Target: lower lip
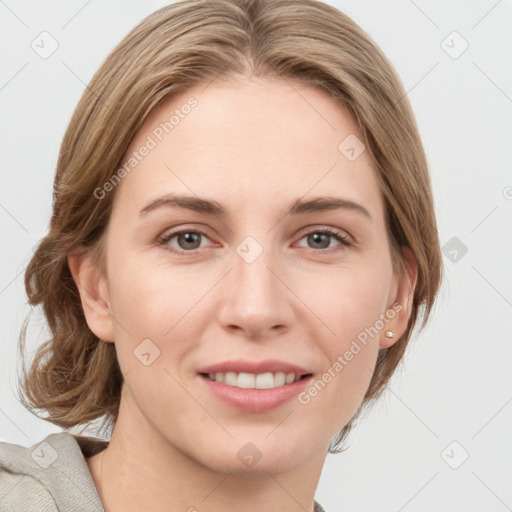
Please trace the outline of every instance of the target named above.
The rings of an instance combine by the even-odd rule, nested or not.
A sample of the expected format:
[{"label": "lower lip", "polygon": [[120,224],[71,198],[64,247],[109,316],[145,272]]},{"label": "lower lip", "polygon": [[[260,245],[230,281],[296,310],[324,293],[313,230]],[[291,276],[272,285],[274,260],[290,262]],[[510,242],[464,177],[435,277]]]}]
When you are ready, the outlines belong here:
[{"label": "lower lip", "polygon": [[200,379],[204,382],[207,387],[217,398],[233,407],[250,412],[266,412],[278,407],[291,399],[302,391],[308,384],[312,378],[311,375],[295,382],[274,388],[268,389],[255,389],[239,388],[210,380],[207,376],[199,375]]}]

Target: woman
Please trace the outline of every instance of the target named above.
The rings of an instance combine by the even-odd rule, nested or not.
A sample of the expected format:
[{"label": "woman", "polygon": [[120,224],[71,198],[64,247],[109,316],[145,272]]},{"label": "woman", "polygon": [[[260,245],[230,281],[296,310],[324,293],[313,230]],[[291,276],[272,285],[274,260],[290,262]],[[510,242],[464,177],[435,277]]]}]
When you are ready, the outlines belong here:
[{"label": "woman", "polygon": [[[23,381],[24,405],[50,413],[46,419],[68,431],[51,435],[30,448],[1,443],[2,510],[227,510],[322,511],[314,496],[327,453],[338,453],[360,413],[380,396],[404,354],[411,332],[421,316],[425,326],[441,280],[441,259],[427,164],[414,117],[401,83],[388,60],[366,33],[336,9],[312,0],[185,0],[160,9],[134,28],[104,62],[83,94],[64,137],[55,179],[53,213],[49,232],[39,245],[25,273],[29,303],[42,305],[53,336],[39,350]],[[101,417],[110,431],[109,441],[71,434],[69,430]]]}]

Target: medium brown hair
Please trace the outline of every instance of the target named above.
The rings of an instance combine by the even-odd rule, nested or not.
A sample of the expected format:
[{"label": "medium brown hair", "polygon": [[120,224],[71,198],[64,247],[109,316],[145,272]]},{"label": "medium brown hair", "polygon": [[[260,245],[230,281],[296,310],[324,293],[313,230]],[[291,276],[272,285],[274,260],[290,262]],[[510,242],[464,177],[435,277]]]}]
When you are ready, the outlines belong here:
[{"label": "medium brown hair", "polygon": [[[115,189],[99,201],[93,191],[109,180],[122,163],[127,148],[151,110],[165,98],[185,91],[193,85],[220,77],[232,79],[249,74],[297,81],[326,91],[353,116],[375,164],[386,211],[386,220],[394,273],[403,272],[406,265],[400,246],[409,247],[417,261],[418,273],[409,325],[403,336],[389,348],[380,351],[371,383],[357,412],[332,441],[330,451],[336,454],[361,411],[380,396],[404,354],[413,329],[423,312],[421,328],[425,326],[441,281],[442,265],[428,166],[413,113],[398,75],[373,40],[347,16],[332,7],[314,0],[183,0],[160,9],[139,23],[108,56],[87,86],[73,114],[61,145],[54,183],[53,210],[48,233],[40,242],[24,275],[29,304],[42,306],[52,337],[39,347],[28,371],[23,367],[21,402],[30,410],[46,410],[50,416],[41,418],[68,429],[103,417],[103,425],[112,428],[117,420],[123,377],[117,361],[114,343],[101,342],[88,327],[76,286],[67,263],[67,255],[78,249],[92,251],[97,264],[103,269],[103,242],[115,195]],[[24,353],[27,320],[20,335],[20,350]]]}]

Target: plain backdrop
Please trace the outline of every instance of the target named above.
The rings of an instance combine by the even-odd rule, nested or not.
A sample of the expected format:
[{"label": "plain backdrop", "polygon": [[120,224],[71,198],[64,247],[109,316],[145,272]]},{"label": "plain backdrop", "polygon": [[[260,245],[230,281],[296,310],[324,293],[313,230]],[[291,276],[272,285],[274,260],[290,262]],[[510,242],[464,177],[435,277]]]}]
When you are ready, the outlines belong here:
[{"label": "plain backdrop", "polygon": [[[429,326],[412,340],[402,367],[381,400],[350,435],[346,453],[328,456],[315,498],[330,511],[512,511],[512,378],[510,369],[512,360],[512,228],[512,136],[512,2],[508,0],[457,1],[395,0],[327,1],[353,18],[382,47],[402,79],[417,118],[429,162],[447,276]],[[0,193],[0,310],[2,330],[0,369],[0,440],[28,446],[61,429],[28,413],[16,400],[17,341],[23,319],[28,312],[22,276],[35,243],[46,234],[51,212],[52,184],[60,143],[73,110],[94,72],[110,51],[135,24],[167,2],[159,1],[0,1],[1,188]],[[44,341],[46,333],[42,316],[35,315],[29,330],[29,349]],[[32,48],[43,31],[59,45],[46,59]]]}]

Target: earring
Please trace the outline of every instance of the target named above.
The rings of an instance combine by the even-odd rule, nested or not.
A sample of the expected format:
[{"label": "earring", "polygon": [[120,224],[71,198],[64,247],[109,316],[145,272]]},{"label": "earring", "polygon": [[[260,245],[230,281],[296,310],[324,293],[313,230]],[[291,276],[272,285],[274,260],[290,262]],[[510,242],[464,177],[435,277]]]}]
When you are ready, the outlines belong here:
[{"label": "earring", "polygon": [[391,331],[386,331],[385,336],[389,338],[392,338],[396,335]]}]

